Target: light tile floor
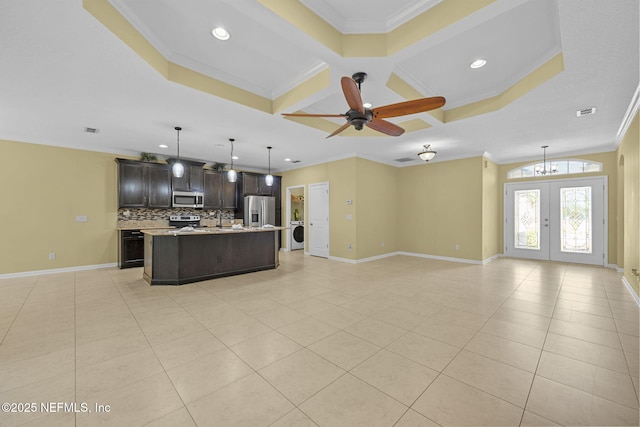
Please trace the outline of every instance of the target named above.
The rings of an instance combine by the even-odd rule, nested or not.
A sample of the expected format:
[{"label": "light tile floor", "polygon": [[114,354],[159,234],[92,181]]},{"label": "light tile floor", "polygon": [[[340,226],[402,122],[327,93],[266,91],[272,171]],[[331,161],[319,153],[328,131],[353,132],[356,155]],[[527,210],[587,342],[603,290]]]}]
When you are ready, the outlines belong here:
[{"label": "light tile floor", "polygon": [[483,266],[399,256],[353,265],[293,253],[282,253],[279,269],[175,287],[151,287],[141,279],[141,269],[105,269],[0,280],[0,402],[14,403],[15,412],[0,412],[0,425],[86,426],[101,425],[132,426],[318,426],[555,425],[638,425],[639,309],[613,270],[576,265],[502,258]]}]

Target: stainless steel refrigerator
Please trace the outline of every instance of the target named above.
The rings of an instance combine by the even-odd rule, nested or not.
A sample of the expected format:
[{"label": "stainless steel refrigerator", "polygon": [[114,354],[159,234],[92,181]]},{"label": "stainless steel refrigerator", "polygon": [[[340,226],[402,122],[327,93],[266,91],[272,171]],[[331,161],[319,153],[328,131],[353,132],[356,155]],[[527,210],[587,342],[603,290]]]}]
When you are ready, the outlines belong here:
[{"label": "stainless steel refrigerator", "polygon": [[244,225],[247,227],[261,227],[267,224],[275,225],[276,221],[275,214],[275,197],[267,196],[245,196],[244,203]]}]

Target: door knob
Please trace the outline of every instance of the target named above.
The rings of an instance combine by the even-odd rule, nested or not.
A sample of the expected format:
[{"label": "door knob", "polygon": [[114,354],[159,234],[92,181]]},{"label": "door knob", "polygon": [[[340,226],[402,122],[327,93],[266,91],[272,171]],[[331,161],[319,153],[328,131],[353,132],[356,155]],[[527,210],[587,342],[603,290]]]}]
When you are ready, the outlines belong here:
[{"label": "door knob", "polygon": [[310,226],[313,226],[313,223],[310,223]]}]

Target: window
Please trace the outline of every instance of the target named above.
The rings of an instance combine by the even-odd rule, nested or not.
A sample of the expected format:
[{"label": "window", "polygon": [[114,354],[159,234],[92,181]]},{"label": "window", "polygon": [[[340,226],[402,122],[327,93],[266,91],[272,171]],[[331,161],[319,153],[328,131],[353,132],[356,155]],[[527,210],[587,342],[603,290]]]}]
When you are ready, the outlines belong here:
[{"label": "window", "polygon": [[545,176],[535,171],[545,170],[548,171],[556,171],[552,173],[547,173],[550,175],[555,175],[576,174],[602,171],[602,163],[593,161],[589,161],[577,159],[559,159],[561,160],[547,161],[545,165],[543,162],[534,163],[516,168],[509,171],[507,175],[507,179],[526,178],[538,176]]}]

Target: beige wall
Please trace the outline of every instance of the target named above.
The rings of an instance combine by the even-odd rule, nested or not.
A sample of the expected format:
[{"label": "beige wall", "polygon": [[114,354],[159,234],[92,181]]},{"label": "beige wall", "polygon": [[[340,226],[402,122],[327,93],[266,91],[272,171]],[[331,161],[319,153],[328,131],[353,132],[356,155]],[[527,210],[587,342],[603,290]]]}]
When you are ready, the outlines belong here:
[{"label": "beige wall", "polygon": [[499,240],[499,234],[498,229],[502,227],[502,215],[499,209],[502,192],[499,183],[499,168],[496,163],[487,159],[483,159],[482,182],[482,259],[486,260],[502,252],[502,244]]},{"label": "beige wall", "polygon": [[356,164],[356,197],[354,201],[356,212],[356,244],[355,248],[357,259],[362,259],[398,251],[397,244],[397,228],[398,220],[402,218],[399,212],[397,189],[397,182],[398,168],[363,159],[357,157]]},{"label": "beige wall", "polygon": [[[3,166],[0,170],[0,192],[2,199],[0,210],[0,222],[3,226],[0,250],[0,274],[105,264],[117,262],[117,237],[115,228],[117,207],[115,155],[0,140],[0,156],[3,160]],[[75,222],[78,215],[88,216],[88,222]],[[47,259],[50,252],[56,252],[56,260]]]},{"label": "beige wall", "polygon": [[[603,176],[608,176],[608,216],[609,220],[608,229],[608,264],[616,264],[617,260],[617,216],[617,180],[618,180],[616,152],[605,152],[607,153],[588,154],[571,157],[573,158],[589,160],[600,162],[603,164],[603,172],[586,173],[578,175],[559,175],[530,178],[523,178],[507,180],[507,173],[514,168],[532,163],[533,162],[522,162],[505,164],[499,165],[499,176],[498,185],[501,190],[506,182],[524,182],[540,180],[567,179],[578,177]],[[499,205],[499,217],[500,225],[498,228],[499,241],[502,248],[504,240],[502,222],[504,210],[504,198],[501,195]]]},{"label": "beige wall", "polygon": [[[355,248],[356,238],[356,218],[354,205],[347,205],[346,200],[350,199],[354,200],[356,196],[356,157],[298,169],[282,173],[282,192],[286,196],[286,187],[305,185],[305,203],[304,216],[305,224],[308,223],[308,216],[309,184],[324,182],[328,182],[330,195],[330,256],[356,260]],[[309,227],[305,227],[305,251],[308,251],[308,233]],[[286,197],[282,197],[282,212],[286,212]],[[351,214],[353,219],[348,221],[346,218],[347,214]],[[286,239],[283,239],[283,247],[286,247]],[[353,245],[351,250],[347,249],[349,244]]]},{"label": "beige wall", "polygon": [[618,229],[623,237],[622,248],[624,254],[621,255],[625,278],[635,290],[636,294],[640,294],[639,277],[632,275],[632,269],[640,270],[640,175],[639,171],[640,167],[640,113],[637,114],[622,140],[617,152],[617,164],[619,164],[621,181],[618,187],[618,193],[623,199],[619,205],[623,210],[620,216],[621,223]]},{"label": "beige wall", "polygon": [[[483,188],[482,179],[483,157],[448,161],[403,168],[398,171],[398,247],[400,251],[447,257],[461,258],[479,261],[483,259],[482,206]],[[455,250],[457,245],[461,246],[459,250]]]}]

